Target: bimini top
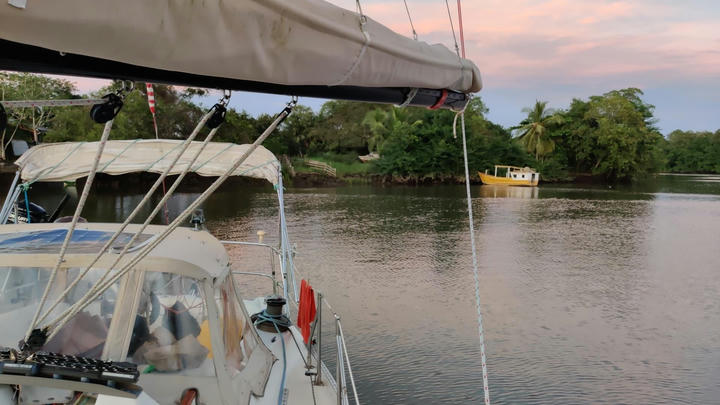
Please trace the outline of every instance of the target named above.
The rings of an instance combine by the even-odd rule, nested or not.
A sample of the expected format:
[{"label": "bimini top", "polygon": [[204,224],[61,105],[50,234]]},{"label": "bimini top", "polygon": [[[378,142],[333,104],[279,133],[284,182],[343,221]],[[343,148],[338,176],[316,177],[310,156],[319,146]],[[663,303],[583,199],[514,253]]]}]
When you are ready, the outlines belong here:
[{"label": "bimini top", "polygon": [[[367,90],[354,96],[359,101],[383,101],[381,96],[393,88],[446,89],[464,94],[479,91],[482,87],[479,70],[473,62],[461,58],[441,44],[430,44],[402,36],[373,20],[321,0],[186,0],[164,1],[130,0],[14,0],[0,5],[0,69],[20,70],[136,80],[328,98],[343,98],[337,87],[359,87]],[[396,102],[392,95],[383,102]],[[381,89],[386,91],[372,93],[370,89]]]},{"label": "bimini top", "polygon": [[[42,144],[29,149],[15,163],[21,169],[21,178],[25,181],[72,181],[88,175],[93,165],[98,148],[98,142],[67,142]],[[158,173],[163,173],[170,165],[180,151],[183,141],[169,140],[113,140],[107,142],[98,166],[98,172],[113,175],[117,175],[144,171]],[[240,145],[229,143],[216,143],[209,142],[189,171],[204,176],[222,176],[242,154],[246,152],[251,145]],[[232,175],[265,179],[274,185],[278,183],[280,164],[274,155],[264,147],[259,146]],[[170,174],[179,174],[186,168],[201,146],[202,142],[192,142],[170,172]]]}]

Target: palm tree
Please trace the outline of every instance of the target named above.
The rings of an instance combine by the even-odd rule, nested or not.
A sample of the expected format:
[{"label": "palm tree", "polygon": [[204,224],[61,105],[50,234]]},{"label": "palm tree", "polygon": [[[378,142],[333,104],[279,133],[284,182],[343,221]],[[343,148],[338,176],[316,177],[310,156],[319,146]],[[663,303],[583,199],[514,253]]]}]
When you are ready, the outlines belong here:
[{"label": "palm tree", "polygon": [[525,108],[521,111],[528,114],[527,118],[521,122],[519,126],[512,128],[518,134],[517,139],[521,142],[528,152],[535,154],[536,160],[552,152],[555,147],[555,142],[548,136],[548,129],[553,127],[562,123],[562,117],[556,114],[554,110],[547,108],[548,101],[536,101],[533,108]]},{"label": "palm tree", "polygon": [[396,126],[402,123],[406,123],[413,127],[417,126],[422,124],[422,120],[416,120],[411,122],[412,118],[408,109],[394,107],[388,110],[378,109],[368,111],[361,123],[364,126],[369,129],[371,135],[368,141],[368,148],[370,152],[375,152],[380,153],[386,138]]},{"label": "palm tree", "polygon": [[375,109],[367,112],[361,124],[369,129],[371,135],[368,141],[368,146],[369,152],[378,152],[383,142],[388,129],[386,126],[386,122],[388,119],[388,113],[381,109]]}]

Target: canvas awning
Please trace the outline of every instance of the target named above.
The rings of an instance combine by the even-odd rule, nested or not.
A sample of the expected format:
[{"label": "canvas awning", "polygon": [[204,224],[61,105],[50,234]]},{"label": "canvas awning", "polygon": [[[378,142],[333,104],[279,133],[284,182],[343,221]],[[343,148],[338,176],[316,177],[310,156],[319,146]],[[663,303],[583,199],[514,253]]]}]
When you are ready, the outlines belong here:
[{"label": "canvas awning", "polygon": [[[67,142],[42,144],[31,148],[15,162],[21,172],[21,178],[25,181],[72,181],[88,175],[92,167],[98,148],[98,142]],[[144,171],[158,173],[163,173],[172,162],[180,150],[183,141],[167,140],[113,140],[106,143],[98,168],[98,172],[113,175],[117,175]],[[229,143],[216,143],[210,142],[189,170],[203,176],[222,176],[242,154],[246,152],[251,145],[240,145]],[[232,175],[264,179],[273,184],[277,184],[280,165],[275,156],[266,148],[259,146]],[[192,142],[169,174],[179,174],[184,170],[201,146],[202,142]]]},{"label": "canvas awning", "polygon": [[17,0],[9,3],[26,4],[23,9],[4,2],[0,7],[0,69],[9,69],[186,84],[190,85],[333,98],[352,98],[368,101],[402,102],[412,88],[422,89],[411,104],[426,105],[441,98],[444,106],[466,101],[465,94],[481,90],[480,73],[473,62],[461,58],[441,44],[432,44],[403,37],[368,17],[363,33],[358,14],[319,0],[186,0],[164,1],[127,0]]}]

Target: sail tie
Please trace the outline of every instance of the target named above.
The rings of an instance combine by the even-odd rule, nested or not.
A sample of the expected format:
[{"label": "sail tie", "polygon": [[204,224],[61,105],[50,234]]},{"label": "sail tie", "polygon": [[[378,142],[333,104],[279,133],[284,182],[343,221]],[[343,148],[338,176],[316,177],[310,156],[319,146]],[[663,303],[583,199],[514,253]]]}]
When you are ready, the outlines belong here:
[{"label": "sail tie", "polygon": [[401,104],[397,106],[399,107],[405,107],[409,105],[415,97],[417,94],[419,89],[417,88],[411,88],[406,97],[404,102]]}]

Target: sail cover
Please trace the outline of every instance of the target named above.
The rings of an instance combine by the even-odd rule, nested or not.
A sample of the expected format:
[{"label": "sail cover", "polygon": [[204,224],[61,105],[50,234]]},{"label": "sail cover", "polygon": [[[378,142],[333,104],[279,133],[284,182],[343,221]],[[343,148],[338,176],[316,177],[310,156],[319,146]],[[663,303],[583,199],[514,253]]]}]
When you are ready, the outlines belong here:
[{"label": "sail cover", "polygon": [[[67,142],[42,144],[28,150],[15,163],[20,169],[22,179],[26,181],[71,181],[87,176],[92,168],[98,148],[98,142]],[[180,151],[183,141],[167,140],[115,140],[107,142],[98,166],[98,172],[113,175],[117,175],[144,171],[158,173],[163,173],[172,162]],[[189,170],[203,176],[222,176],[251,146],[228,143],[214,143],[210,142]],[[278,183],[280,164],[272,153],[260,145],[232,175],[265,179],[274,185]],[[169,174],[179,174],[186,168],[201,146],[202,142],[192,142],[172,169]]]},{"label": "sail cover", "polygon": [[[429,44],[399,35],[370,18],[362,19],[358,14],[319,0],[183,0],[161,1],[133,0],[13,0],[0,5],[0,38],[5,49],[0,68],[28,70],[34,66],[47,73],[86,73],[91,76],[104,76],[97,69],[106,61],[126,64],[129,72],[134,68],[189,75],[195,78],[224,79],[273,84],[280,86],[391,88],[445,89],[465,94],[479,91],[481,87],[480,73],[473,62],[461,58],[441,44]],[[54,53],[41,58],[22,55],[36,48]],[[85,65],[64,69],[78,56],[87,57]],[[122,75],[122,69],[116,69],[107,76]],[[13,44],[27,47],[21,52],[11,47]],[[57,60],[44,63],[50,55]]]}]

